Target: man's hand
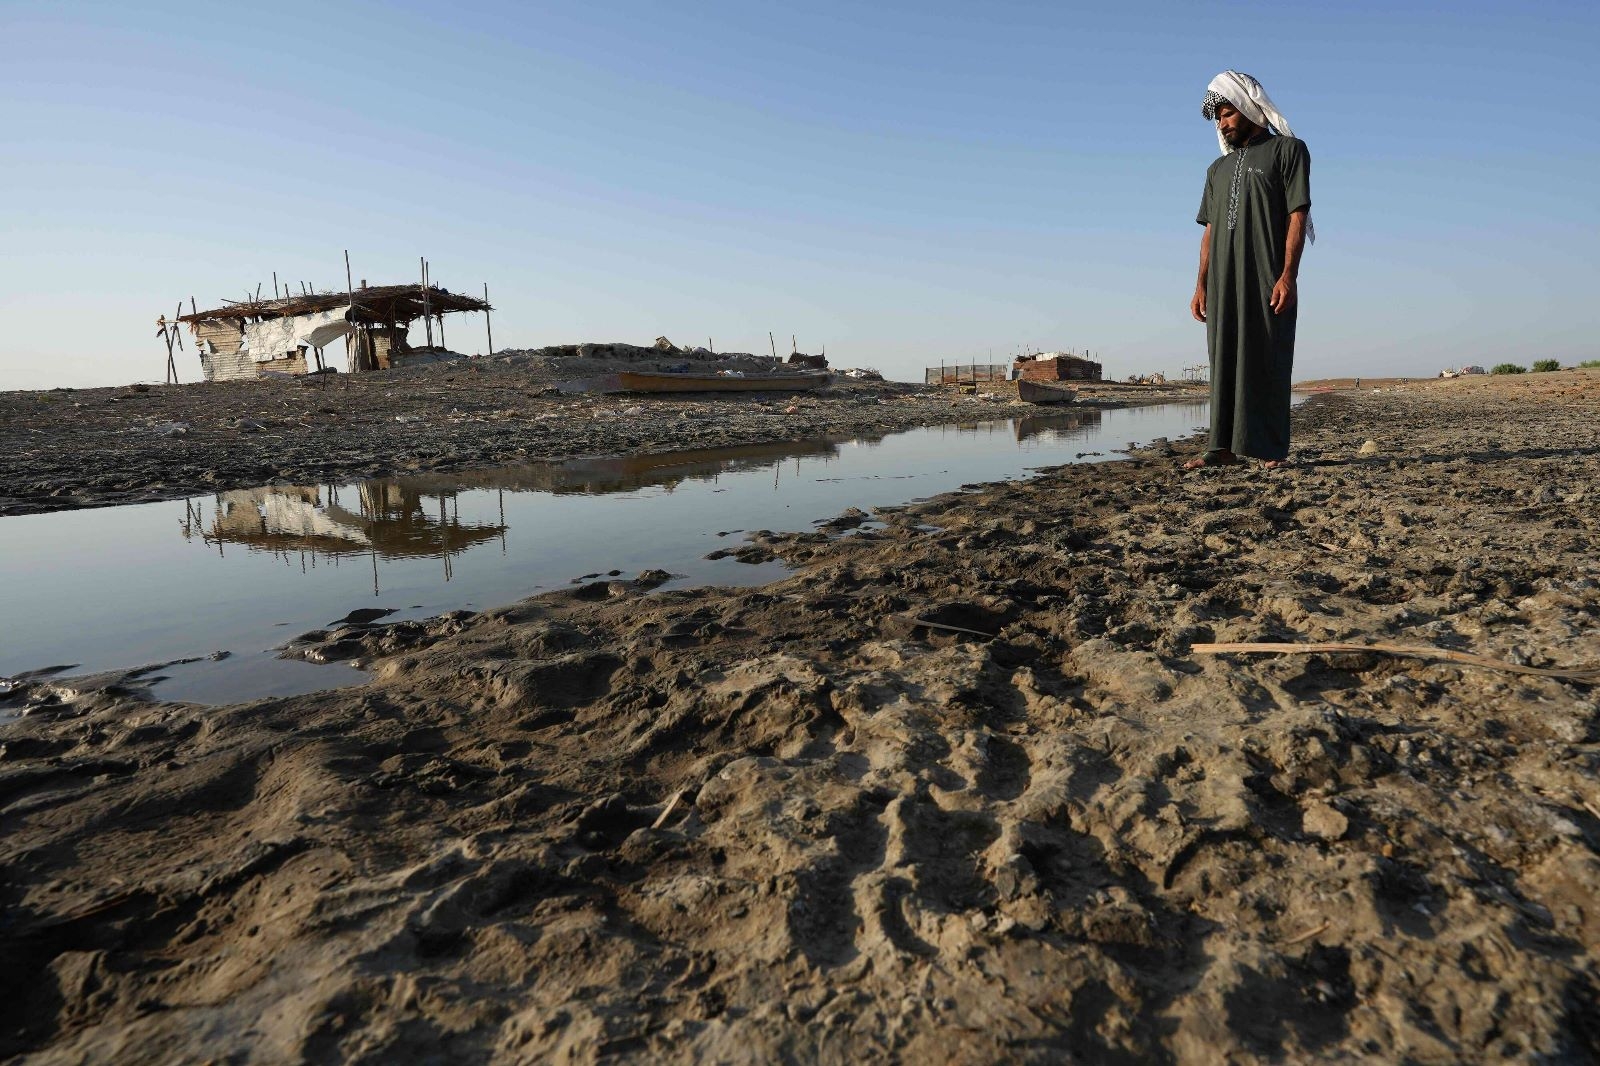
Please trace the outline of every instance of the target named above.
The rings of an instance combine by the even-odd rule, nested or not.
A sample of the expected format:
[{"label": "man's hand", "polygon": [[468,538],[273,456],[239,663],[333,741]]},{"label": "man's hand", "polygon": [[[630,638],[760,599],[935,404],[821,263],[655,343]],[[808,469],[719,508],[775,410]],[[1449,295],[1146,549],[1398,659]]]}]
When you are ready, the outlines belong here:
[{"label": "man's hand", "polygon": [[1295,279],[1288,277],[1280,277],[1272,291],[1269,303],[1272,310],[1275,314],[1282,314],[1295,306],[1297,299],[1297,283]]},{"label": "man's hand", "polygon": [[1197,286],[1190,305],[1191,313],[1195,320],[1203,323],[1206,322],[1206,294],[1204,286]]}]

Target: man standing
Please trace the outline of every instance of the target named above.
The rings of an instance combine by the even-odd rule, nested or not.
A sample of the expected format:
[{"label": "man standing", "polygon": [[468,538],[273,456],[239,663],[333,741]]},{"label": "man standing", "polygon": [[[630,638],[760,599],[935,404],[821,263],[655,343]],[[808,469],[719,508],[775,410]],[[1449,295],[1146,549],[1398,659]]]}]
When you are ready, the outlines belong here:
[{"label": "man standing", "polygon": [[1288,462],[1291,378],[1297,314],[1297,276],[1304,243],[1314,236],[1310,223],[1310,154],[1254,77],[1229,70],[1212,79],[1202,106],[1203,115],[1216,123],[1222,154],[1209,168],[1197,221],[1205,227],[1200,253],[1199,276],[1190,309],[1195,319],[1206,324],[1211,376],[1211,427],[1207,453],[1184,464],[1186,468],[1237,463],[1242,455],[1262,460],[1267,468]]}]

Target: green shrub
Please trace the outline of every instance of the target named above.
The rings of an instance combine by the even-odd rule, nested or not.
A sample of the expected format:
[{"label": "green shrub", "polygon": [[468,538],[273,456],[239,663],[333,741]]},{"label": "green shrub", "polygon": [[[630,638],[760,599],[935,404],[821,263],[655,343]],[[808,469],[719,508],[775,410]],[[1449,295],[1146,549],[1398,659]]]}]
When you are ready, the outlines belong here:
[{"label": "green shrub", "polygon": [[1589,360],[1579,363],[1578,366],[1582,368],[1600,368],[1600,359]]},{"label": "green shrub", "polygon": [[1531,368],[1532,372],[1548,372],[1560,370],[1561,366],[1559,361],[1554,359],[1542,359],[1534,362]]},{"label": "green shrub", "polygon": [[1490,372],[1495,375],[1512,374],[1521,374],[1526,372],[1526,368],[1512,363],[1502,363],[1493,367]]}]

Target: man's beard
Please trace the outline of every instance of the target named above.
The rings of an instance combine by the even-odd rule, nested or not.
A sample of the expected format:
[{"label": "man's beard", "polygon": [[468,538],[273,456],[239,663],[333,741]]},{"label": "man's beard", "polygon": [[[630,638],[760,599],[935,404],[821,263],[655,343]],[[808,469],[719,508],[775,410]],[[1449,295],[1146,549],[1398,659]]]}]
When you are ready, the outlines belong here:
[{"label": "man's beard", "polygon": [[1224,131],[1223,136],[1229,145],[1236,148],[1249,143],[1260,131],[1259,127],[1247,129],[1236,129],[1232,131]]}]

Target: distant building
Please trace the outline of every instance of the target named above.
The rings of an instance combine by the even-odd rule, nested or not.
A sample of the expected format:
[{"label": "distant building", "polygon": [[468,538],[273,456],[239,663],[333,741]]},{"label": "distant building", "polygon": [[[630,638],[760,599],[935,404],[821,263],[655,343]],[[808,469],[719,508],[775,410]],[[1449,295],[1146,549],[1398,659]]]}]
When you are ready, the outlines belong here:
[{"label": "distant building", "polygon": [[1028,380],[1043,381],[1073,380],[1082,381],[1103,381],[1102,364],[1081,356],[1058,352],[1051,352],[1017,359],[1014,364],[1015,376]]}]

